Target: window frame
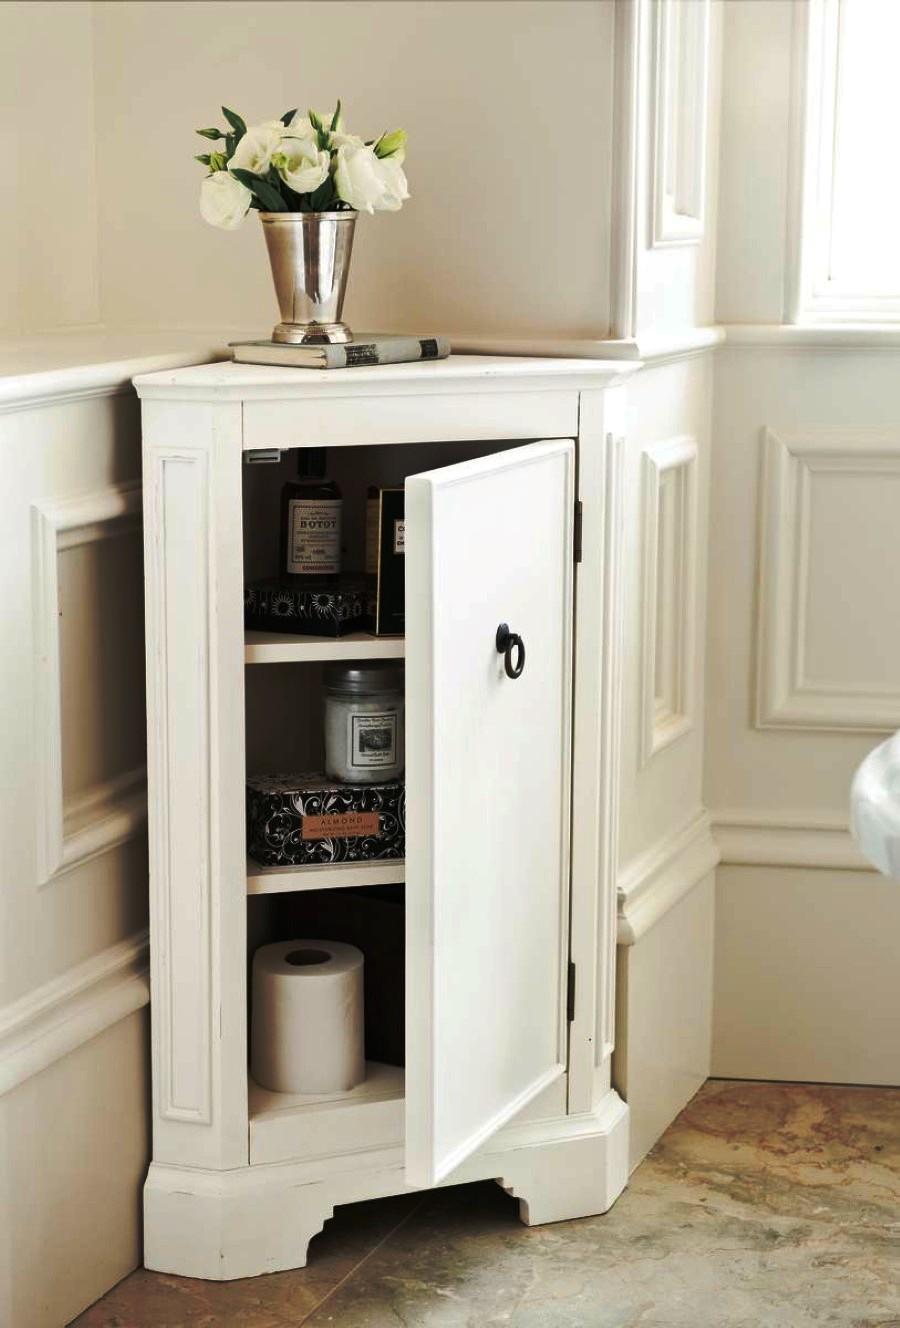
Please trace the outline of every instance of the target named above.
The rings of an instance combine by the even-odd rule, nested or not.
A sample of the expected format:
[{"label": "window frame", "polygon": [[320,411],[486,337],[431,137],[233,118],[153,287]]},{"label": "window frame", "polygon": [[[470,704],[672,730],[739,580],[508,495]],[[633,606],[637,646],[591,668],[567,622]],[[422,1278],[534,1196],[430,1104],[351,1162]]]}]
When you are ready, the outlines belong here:
[{"label": "window frame", "polygon": [[835,156],[834,143],[839,91],[839,56],[843,0],[810,0],[794,7],[791,157],[789,181],[785,307],[785,322],[792,324],[893,324],[900,321],[900,292],[878,296],[841,287],[829,277],[829,249],[834,199]]}]

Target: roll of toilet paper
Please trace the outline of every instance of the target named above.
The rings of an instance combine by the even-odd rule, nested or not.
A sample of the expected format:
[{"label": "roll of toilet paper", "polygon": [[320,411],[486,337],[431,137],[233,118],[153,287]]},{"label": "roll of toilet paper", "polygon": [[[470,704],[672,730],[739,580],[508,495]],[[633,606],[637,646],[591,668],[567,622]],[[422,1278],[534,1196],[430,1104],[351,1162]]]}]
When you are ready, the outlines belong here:
[{"label": "roll of toilet paper", "polygon": [[365,1078],[363,1002],[363,952],[350,944],[318,940],[295,940],[262,946],[253,957],[251,1045],[251,1073],[258,1085],[277,1092],[314,1094],[347,1091]]}]

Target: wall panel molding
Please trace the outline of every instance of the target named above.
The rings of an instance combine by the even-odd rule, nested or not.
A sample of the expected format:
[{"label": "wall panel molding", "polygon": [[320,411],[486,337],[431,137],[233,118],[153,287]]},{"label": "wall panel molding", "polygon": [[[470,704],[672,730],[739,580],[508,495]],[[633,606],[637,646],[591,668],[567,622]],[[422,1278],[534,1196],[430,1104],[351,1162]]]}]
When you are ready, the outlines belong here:
[{"label": "wall panel molding", "polygon": [[685,824],[667,835],[635,859],[620,873],[617,885],[618,907],[618,945],[634,945],[661,918],[713,871],[719,860],[719,850],[711,832],[710,816],[701,809]]},{"label": "wall panel molding", "polygon": [[704,233],[710,29],[710,0],[656,0],[653,44],[654,133],[651,158],[652,192],[651,247],[700,243]]},{"label": "wall panel molding", "polygon": [[147,971],[149,955],[148,935],[146,929],[95,955],[0,1010],[0,1096],[9,1091],[148,1003],[150,994]]},{"label": "wall panel molding", "polygon": [[693,728],[696,647],[697,485],[697,443],[690,437],[678,437],[645,448],[642,457],[642,619],[641,684],[641,762],[645,765],[657,752]]},{"label": "wall panel molding", "polygon": [[814,481],[822,476],[870,479],[876,486],[889,477],[900,481],[900,433],[859,428],[851,430],[816,429],[781,435],[766,427],[763,437],[763,464],[761,509],[760,585],[757,654],[756,727],[761,729],[780,728],[820,731],[890,732],[900,725],[900,674],[895,687],[884,687],[862,678],[852,684],[809,679],[806,666],[809,619],[810,532],[814,501]]},{"label": "wall panel molding", "polygon": [[737,810],[723,810],[712,814],[713,834],[724,865],[767,866],[875,871],[873,867],[858,849],[846,822],[836,818],[773,812],[748,813]]},{"label": "wall panel molding", "polygon": [[61,552],[82,545],[115,538],[140,530],[142,493],[140,481],[116,485],[73,498],[36,503],[32,507],[32,580],[36,742],[37,874],[41,886],[135,836],[146,821],[146,770],[142,767],[121,773],[72,798],[65,799],[63,792],[61,656],[59,626],[60,610],[58,557]]}]

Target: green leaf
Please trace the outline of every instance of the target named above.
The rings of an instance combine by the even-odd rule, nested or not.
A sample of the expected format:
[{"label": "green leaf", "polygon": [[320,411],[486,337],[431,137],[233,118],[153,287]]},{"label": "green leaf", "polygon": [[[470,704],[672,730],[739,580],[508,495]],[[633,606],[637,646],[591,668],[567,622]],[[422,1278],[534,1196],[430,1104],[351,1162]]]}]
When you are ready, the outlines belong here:
[{"label": "green leaf", "polygon": [[281,118],[282,124],[287,127],[297,112],[297,108],[284,113]]},{"label": "green leaf", "polygon": [[336,200],[334,182],[331,175],[314,191],[306,196],[308,201],[307,205],[309,211],[327,211],[334,210],[333,206]]},{"label": "green leaf", "polygon": [[308,116],[313,127],[316,131],[318,151],[323,151],[329,149],[329,132],[316,112],[310,109],[308,112]]},{"label": "green leaf", "polygon": [[331,131],[335,131],[337,129],[340,118],[341,108],[341,99],[338,98],[335,110],[331,122],[330,127]]},{"label": "green leaf", "polygon": [[228,134],[225,139],[225,155],[229,160],[234,154],[238,140],[237,134]]},{"label": "green leaf", "polygon": [[194,131],[199,135],[214,141],[218,140],[224,137],[223,133],[219,130],[215,128],[205,128]]},{"label": "green leaf", "polygon": [[280,190],[274,187],[264,178],[244,169],[239,168],[231,170],[231,174],[249,189],[265,211],[278,212],[289,210]]},{"label": "green leaf", "polygon": [[223,106],[222,112],[228,122],[239,136],[243,136],[247,131],[247,127],[243,119],[236,113]]},{"label": "green leaf", "polygon": [[209,166],[210,164],[210,154],[200,154],[196,155],[194,159],[204,165]]}]

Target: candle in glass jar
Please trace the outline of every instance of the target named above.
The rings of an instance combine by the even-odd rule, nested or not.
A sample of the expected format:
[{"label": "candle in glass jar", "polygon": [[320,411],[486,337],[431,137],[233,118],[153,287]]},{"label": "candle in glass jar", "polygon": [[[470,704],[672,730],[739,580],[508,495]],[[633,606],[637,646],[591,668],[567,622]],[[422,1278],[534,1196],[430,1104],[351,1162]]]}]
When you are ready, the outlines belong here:
[{"label": "candle in glass jar", "polygon": [[325,764],[328,777],[347,783],[378,783],[392,781],[402,777],[404,766],[404,666],[394,661],[365,661],[349,663],[333,663],[326,667],[324,678],[325,704]]}]

